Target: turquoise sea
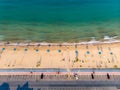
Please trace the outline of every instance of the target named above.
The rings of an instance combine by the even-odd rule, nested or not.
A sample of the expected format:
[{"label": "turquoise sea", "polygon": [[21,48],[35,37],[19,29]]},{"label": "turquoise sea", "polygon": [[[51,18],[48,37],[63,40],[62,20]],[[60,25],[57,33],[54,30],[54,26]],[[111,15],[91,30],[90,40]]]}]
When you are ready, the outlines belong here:
[{"label": "turquoise sea", "polygon": [[101,40],[105,36],[118,36],[119,39],[120,37],[120,0],[0,0],[0,41],[25,41],[46,42],[73,42],[86,41],[91,39],[91,37],[96,37],[97,40]]}]

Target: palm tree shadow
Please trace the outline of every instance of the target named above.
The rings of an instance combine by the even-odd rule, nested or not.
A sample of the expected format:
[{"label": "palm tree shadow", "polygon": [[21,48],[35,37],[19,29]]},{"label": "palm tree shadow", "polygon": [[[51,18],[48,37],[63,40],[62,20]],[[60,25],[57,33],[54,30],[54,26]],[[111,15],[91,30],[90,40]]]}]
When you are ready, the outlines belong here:
[{"label": "palm tree shadow", "polygon": [[29,88],[29,83],[27,82],[22,86],[18,85],[17,90],[33,90],[33,88]]},{"label": "palm tree shadow", "polygon": [[10,90],[10,87],[8,83],[4,82],[1,86],[0,84],[0,90]]}]

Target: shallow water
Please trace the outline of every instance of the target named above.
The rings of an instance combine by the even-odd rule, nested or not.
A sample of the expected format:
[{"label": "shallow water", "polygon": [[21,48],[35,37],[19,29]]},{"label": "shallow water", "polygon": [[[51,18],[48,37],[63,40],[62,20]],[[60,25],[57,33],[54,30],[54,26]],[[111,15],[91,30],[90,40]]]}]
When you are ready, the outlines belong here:
[{"label": "shallow water", "polygon": [[27,40],[43,42],[73,42],[86,41],[91,39],[91,37],[96,37],[97,41],[98,40],[102,39],[105,35],[110,36],[116,36],[120,37],[120,0],[0,0],[0,40],[7,41],[23,41]]}]

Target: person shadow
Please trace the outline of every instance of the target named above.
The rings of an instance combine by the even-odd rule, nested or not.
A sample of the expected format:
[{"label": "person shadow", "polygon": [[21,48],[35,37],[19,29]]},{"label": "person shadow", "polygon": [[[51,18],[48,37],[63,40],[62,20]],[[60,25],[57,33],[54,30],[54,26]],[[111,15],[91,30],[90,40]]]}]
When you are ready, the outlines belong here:
[{"label": "person shadow", "polygon": [[17,90],[33,90],[33,88],[29,88],[29,83],[27,82],[22,86],[18,85]]},{"label": "person shadow", "polygon": [[10,87],[8,83],[4,82],[1,86],[0,84],[0,90],[10,90]]}]

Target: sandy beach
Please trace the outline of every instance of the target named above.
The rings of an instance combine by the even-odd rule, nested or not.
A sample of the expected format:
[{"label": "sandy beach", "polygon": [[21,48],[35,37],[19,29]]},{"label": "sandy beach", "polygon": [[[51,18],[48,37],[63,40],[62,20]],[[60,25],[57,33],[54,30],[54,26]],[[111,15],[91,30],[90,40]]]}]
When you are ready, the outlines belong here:
[{"label": "sandy beach", "polygon": [[1,66],[0,64],[0,69],[11,69],[28,68],[32,69],[37,68],[61,68],[69,70],[69,69],[76,68],[120,68],[120,42],[105,42],[107,43],[102,42],[100,43],[67,43],[59,44],[39,43],[21,44],[17,45],[17,44],[10,43],[12,44],[0,44],[0,60]]}]

